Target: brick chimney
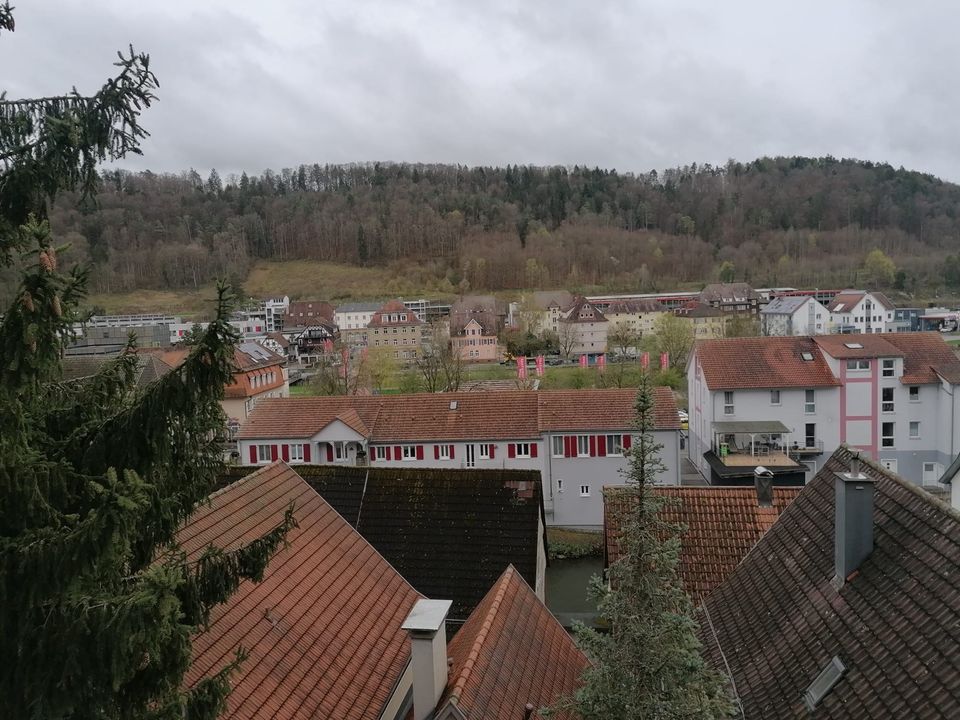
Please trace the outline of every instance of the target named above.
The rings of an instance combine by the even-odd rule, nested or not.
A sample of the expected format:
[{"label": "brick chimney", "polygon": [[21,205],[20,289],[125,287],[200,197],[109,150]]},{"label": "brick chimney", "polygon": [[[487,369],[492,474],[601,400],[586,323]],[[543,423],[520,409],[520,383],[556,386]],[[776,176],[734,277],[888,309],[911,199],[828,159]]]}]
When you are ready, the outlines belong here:
[{"label": "brick chimney", "polygon": [[432,717],[439,701],[446,687],[448,675],[445,622],[452,603],[448,600],[418,599],[401,627],[409,632],[411,639],[411,660],[413,680],[413,700],[414,720],[425,720]]},{"label": "brick chimney", "polygon": [[858,453],[851,458],[849,473],[836,473],[835,486],[835,570],[834,585],[839,589],[851,575],[871,553],[873,549],[875,481],[860,472],[860,458]]}]

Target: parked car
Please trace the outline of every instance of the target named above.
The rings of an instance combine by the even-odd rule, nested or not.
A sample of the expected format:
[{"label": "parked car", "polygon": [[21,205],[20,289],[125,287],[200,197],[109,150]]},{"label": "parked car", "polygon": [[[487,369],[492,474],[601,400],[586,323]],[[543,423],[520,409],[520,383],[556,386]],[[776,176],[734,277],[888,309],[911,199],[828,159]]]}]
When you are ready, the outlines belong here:
[{"label": "parked car", "polygon": [[678,409],[678,414],[681,426],[682,429],[687,430],[689,426],[689,416],[687,411],[682,409]]}]

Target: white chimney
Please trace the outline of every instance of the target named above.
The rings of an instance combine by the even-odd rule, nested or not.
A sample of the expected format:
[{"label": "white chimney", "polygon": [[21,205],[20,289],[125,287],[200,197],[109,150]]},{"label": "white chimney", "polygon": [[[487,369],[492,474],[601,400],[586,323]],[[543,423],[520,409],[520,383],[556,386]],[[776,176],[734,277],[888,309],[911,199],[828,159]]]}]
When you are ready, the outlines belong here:
[{"label": "white chimney", "polygon": [[757,466],[754,471],[755,479],[755,490],[759,507],[773,507],[773,483],[774,473],[770,470],[763,466]]},{"label": "white chimney", "polygon": [[835,488],[835,570],[834,585],[839,588],[871,553],[873,549],[874,501],[875,481],[860,472],[860,459],[858,454],[851,459],[849,473],[836,473]]},{"label": "white chimney", "polygon": [[419,599],[415,604],[401,627],[409,632],[411,639],[411,659],[413,679],[413,698],[414,720],[425,720],[433,716],[436,707],[446,687],[448,675],[445,622],[452,603],[448,600]]}]

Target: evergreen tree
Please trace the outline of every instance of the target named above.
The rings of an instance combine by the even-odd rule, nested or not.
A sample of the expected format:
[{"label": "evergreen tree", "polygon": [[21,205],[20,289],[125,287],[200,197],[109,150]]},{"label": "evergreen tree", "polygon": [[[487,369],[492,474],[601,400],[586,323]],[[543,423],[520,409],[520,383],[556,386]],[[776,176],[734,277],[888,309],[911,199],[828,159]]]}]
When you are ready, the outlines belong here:
[{"label": "evergreen tree", "polygon": [[209,193],[219,195],[223,193],[223,184],[220,175],[214,167],[209,176],[206,186]]},{"label": "evergreen tree", "polygon": [[[45,214],[57,192],[80,187],[88,197],[96,189],[96,162],[136,152],[146,132],[139,126],[139,111],[152,103],[157,85],[146,55],[131,52],[116,63],[121,71],[91,98],[73,91],[64,97],[10,101],[0,97],[0,260],[22,266],[20,289],[0,324],[0,696],[5,717],[34,719],[213,718],[222,710],[237,657],[214,676],[186,691],[182,678],[190,663],[191,635],[203,628],[213,606],[227,599],[243,578],[258,579],[293,522],[291,514],[267,535],[231,553],[211,548],[189,565],[173,539],[177,528],[214,486],[222,466],[223,388],[232,378],[235,332],[226,320],[232,300],[225,286],[219,289],[217,316],[183,365],[141,391],[133,383],[139,359],[132,346],[90,379],[63,382],[60,355],[77,316],[86,280],[85,271],[61,272]],[[10,7],[0,5],[0,28],[13,29]]]},{"label": "evergreen tree", "polygon": [[634,507],[623,520],[619,544],[622,557],[608,569],[609,585],[596,576],[590,589],[602,617],[609,622],[612,632],[602,633],[581,625],[576,628],[577,641],[592,662],[582,675],[582,687],[545,714],[572,709],[585,720],[671,720],[683,718],[702,720],[729,717],[733,708],[720,676],[713,672],[701,657],[693,606],[679,578],[680,526],[664,521],[659,514],[667,499],[651,491],[657,475],[665,469],[658,455],[663,446],[654,442],[654,399],[651,378],[643,373],[636,398],[635,441],[628,453],[629,467],[625,472]]}]

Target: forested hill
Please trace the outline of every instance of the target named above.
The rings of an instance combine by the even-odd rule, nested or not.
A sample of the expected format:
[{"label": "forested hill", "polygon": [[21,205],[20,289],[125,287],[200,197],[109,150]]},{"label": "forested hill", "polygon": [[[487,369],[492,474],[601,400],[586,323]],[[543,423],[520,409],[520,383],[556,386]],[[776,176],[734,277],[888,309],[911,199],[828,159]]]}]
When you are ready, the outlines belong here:
[{"label": "forested hill", "polygon": [[880,247],[901,269],[897,284],[930,286],[942,282],[944,257],[957,250],[960,233],[960,187],[928,175],[868,162],[795,157],[762,159],[718,167],[698,165],[638,175],[602,169],[512,166],[502,168],[396,164],[329,166],[312,165],[223,179],[214,170],[207,179],[192,171],[178,175],[106,172],[96,211],[81,211],[78,197],[62,196],[50,214],[55,233],[74,244],[73,258],[93,261],[95,290],[108,293],[138,288],[194,287],[220,275],[241,279],[256,259],[313,259],[360,265],[396,265],[397,272],[424,273],[452,291],[556,286],[658,289],[715,279],[719,273],[761,285],[852,285],[868,251]]}]

